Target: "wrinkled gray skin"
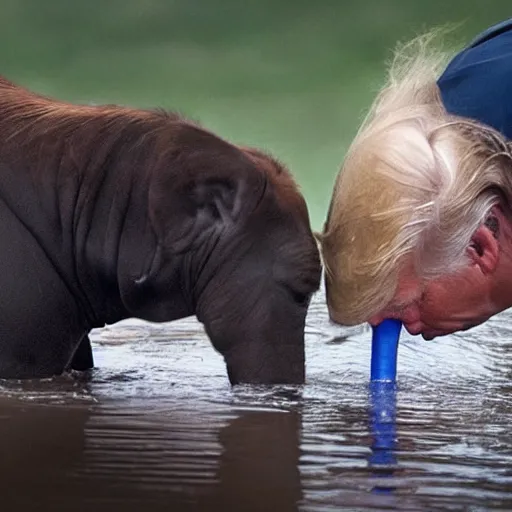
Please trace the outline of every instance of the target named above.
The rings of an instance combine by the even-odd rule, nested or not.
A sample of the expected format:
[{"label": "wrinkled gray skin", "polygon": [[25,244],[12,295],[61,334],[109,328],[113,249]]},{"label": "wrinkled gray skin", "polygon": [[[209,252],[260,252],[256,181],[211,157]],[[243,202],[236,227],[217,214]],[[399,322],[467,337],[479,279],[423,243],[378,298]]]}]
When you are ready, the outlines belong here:
[{"label": "wrinkled gray skin", "polygon": [[319,287],[320,267],[317,249],[311,232],[305,204],[286,171],[268,157],[252,150],[243,150],[182,119],[160,113],[150,113],[152,125],[119,121],[118,134],[112,137],[113,121],[88,107],[80,119],[63,120],[65,109],[60,106],[51,120],[34,115],[28,120],[2,115],[0,108],[0,378],[28,378],[53,376],[71,368],[83,370],[94,366],[88,334],[91,329],[132,317],[159,322],[197,315],[216,349],[224,356],[230,381],[235,383],[302,383],[304,379],[304,328],[309,296]]}]

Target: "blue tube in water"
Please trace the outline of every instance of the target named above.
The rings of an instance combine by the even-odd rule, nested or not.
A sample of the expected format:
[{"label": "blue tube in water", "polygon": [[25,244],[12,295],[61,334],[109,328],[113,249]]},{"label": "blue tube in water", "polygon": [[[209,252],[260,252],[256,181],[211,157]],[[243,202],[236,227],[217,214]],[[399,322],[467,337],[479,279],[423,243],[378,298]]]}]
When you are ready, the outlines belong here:
[{"label": "blue tube in water", "polygon": [[368,462],[374,476],[377,480],[372,490],[375,494],[392,494],[396,489],[396,483],[393,477],[397,469],[397,449],[396,408],[396,383],[388,381],[376,381],[370,382],[370,397],[369,421],[372,438],[371,453]]},{"label": "blue tube in water", "polygon": [[386,319],[377,326],[372,328],[372,343],[371,366],[371,381],[379,381],[396,382],[397,355],[399,338],[402,325],[401,321],[393,319]]}]

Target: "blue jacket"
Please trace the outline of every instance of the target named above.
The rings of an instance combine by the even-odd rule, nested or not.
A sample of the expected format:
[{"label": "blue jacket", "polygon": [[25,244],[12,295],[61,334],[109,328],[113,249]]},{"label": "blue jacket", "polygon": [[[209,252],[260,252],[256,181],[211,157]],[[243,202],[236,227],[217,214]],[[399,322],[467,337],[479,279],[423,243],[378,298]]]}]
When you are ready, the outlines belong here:
[{"label": "blue jacket", "polygon": [[482,33],[465,49],[455,56],[439,79],[438,83],[445,108],[451,113],[462,116],[472,118],[495,128],[508,138],[512,140],[512,18],[493,26]]}]

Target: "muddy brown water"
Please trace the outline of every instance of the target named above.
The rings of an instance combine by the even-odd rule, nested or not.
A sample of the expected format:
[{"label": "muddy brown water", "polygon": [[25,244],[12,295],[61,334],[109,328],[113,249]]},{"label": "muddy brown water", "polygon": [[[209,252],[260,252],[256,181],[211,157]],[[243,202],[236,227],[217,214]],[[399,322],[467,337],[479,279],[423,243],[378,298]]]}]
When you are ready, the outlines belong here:
[{"label": "muddy brown water", "polygon": [[[305,386],[229,387],[222,359],[211,347],[200,325],[193,318],[160,325],[130,320],[92,333],[97,368],[91,376],[69,375],[42,381],[12,382],[0,381],[1,508],[7,511],[63,510],[84,511],[325,511],[344,510],[467,511],[512,510],[512,313],[505,312],[472,331],[428,342],[403,334],[400,344],[398,389],[375,396],[369,392],[370,331],[363,327],[344,329],[329,324],[321,291],[314,299],[307,319],[307,382]],[[378,405],[377,424],[372,415]]]}]

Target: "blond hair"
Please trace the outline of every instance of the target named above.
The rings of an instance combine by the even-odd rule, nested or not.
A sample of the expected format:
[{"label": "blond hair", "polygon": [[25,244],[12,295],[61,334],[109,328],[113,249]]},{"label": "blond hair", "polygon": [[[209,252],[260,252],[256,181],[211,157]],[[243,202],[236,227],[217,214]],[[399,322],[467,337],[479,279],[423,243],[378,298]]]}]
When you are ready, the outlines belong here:
[{"label": "blond hair", "polygon": [[437,80],[448,56],[431,48],[437,34],[431,33],[420,37],[398,49],[389,71],[388,81],[375,100],[355,139],[350,146],[335,184],[324,231],[320,237],[325,273],[327,300],[331,318],[339,323],[350,325],[361,323],[387,306],[396,291],[400,269],[405,257],[412,256],[416,272],[421,279],[431,279],[457,271],[467,263],[467,249],[474,232],[485,219],[494,204],[512,202],[511,155],[506,139],[493,129],[475,121],[451,115],[443,106]]}]

